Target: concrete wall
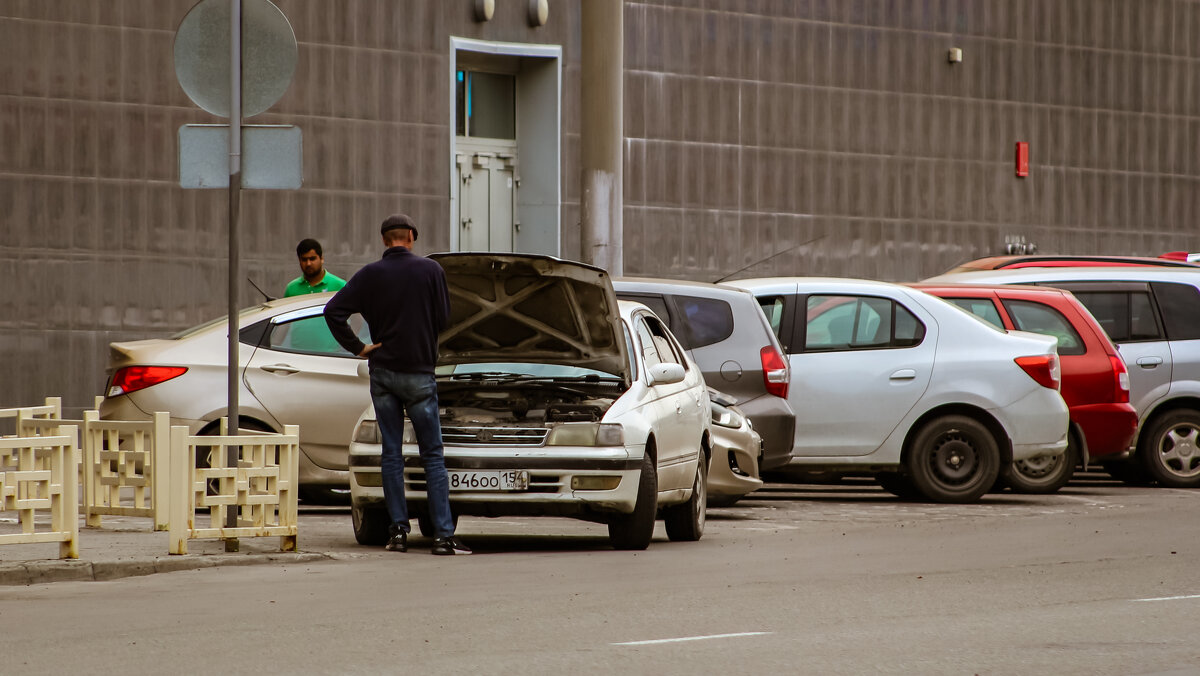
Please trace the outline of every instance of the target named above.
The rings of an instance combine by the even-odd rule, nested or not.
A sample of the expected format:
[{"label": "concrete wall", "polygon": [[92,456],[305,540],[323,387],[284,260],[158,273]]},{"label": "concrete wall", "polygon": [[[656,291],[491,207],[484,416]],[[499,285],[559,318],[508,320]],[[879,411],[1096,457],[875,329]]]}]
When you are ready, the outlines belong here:
[{"label": "concrete wall", "polygon": [[[1024,237],[1045,252],[1157,254],[1170,249],[1199,249],[1196,143],[1200,142],[1200,3],[1184,0],[678,0],[626,3],[625,272],[694,279],[777,274],[830,274],[905,280],[931,275],[967,259],[999,252],[1008,236]],[[0,0],[0,249],[0,273],[8,286],[0,305],[0,407],[62,395],[69,410],[83,406],[102,388],[107,342],[161,336],[225,313],[225,191],[181,190],[177,185],[177,127],[187,123],[220,122],[192,105],[174,80],[172,36],[193,0]],[[563,256],[579,255],[579,0],[553,0],[547,26],[530,28],[524,1],[499,0],[491,22],[475,22],[469,0],[276,0],[294,26],[301,47],[295,81],[278,105],[249,122],[299,124],[305,136],[305,187],[297,192],[247,192],[243,200],[244,273],[277,294],[296,273],[293,245],[308,235],[324,242],[328,269],[344,277],[379,254],[377,224],[388,212],[407,211],[423,225],[420,251],[449,246],[449,36],[563,45]],[[1031,175],[1014,177],[1015,142],[1030,142]],[[950,47],[963,49],[963,63],[947,63]],[[259,298],[248,284],[240,291],[246,305]]]}]

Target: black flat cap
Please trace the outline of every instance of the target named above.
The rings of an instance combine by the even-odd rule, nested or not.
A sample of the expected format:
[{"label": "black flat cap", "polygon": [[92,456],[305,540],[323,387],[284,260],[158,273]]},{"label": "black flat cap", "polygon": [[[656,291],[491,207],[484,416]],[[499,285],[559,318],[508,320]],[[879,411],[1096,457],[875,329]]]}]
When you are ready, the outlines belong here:
[{"label": "black flat cap", "polygon": [[403,228],[411,231],[413,240],[417,240],[418,231],[413,221],[409,216],[402,214],[398,214],[390,216],[384,220],[381,226],[380,233],[384,234],[394,229]]}]

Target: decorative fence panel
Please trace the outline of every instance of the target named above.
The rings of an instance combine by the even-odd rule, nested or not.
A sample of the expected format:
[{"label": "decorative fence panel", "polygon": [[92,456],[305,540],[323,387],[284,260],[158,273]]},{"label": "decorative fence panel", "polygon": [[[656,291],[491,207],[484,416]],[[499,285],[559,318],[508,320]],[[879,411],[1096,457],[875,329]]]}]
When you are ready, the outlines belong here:
[{"label": "decorative fence panel", "polygon": [[[100,420],[97,410],[85,411],[82,420],[71,420],[53,417],[37,417],[30,415],[31,408],[16,409],[18,436],[37,436],[58,435],[65,426],[75,426],[79,431],[80,481],[83,499],[78,511],[86,516],[87,526],[98,527],[102,525],[102,515],[143,516],[154,519],[154,530],[167,530],[169,472],[156,470],[159,465],[166,467],[169,462],[169,414],[162,412],[155,413],[153,421],[118,421]],[[131,498],[132,505],[123,504],[124,495]]]},{"label": "decorative fence panel", "polygon": [[[236,436],[191,436],[186,427],[171,427],[169,550],[170,554],[186,554],[188,539],[280,536],[281,551],[296,551],[298,524],[298,426],[286,426],[283,434],[257,433],[247,430]],[[209,468],[196,468],[197,447],[208,447]],[[207,527],[198,523],[197,508],[209,508]],[[228,462],[228,450],[237,448],[237,460],[232,467]],[[236,516],[236,526],[225,526],[230,509]]]},{"label": "decorative fence panel", "polygon": [[[146,516],[154,519],[154,530],[168,530],[169,500],[170,433],[169,416],[166,412],[155,412],[152,421],[117,421],[99,420],[97,411],[86,411],[84,415],[83,437],[82,441],[84,461],[83,473],[84,499],[83,510],[87,517],[87,525],[97,527],[102,525],[102,515]],[[123,504],[123,496],[132,492],[132,505]]]},{"label": "decorative fence panel", "polygon": [[[59,542],[59,558],[78,558],[78,458],[76,449],[77,431],[72,425],[61,428],[62,434],[57,436],[17,437],[0,437],[0,511],[17,511],[21,533],[0,534],[0,545],[51,542]],[[39,530],[38,516],[49,511],[49,529]]]}]

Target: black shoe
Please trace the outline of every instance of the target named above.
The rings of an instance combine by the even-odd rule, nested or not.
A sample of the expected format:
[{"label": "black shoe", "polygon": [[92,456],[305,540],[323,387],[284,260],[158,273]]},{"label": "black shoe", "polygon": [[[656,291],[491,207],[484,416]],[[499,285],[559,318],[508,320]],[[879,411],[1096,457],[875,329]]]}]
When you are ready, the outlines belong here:
[{"label": "black shoe", "polygon": [[454,536],[436,538],[432,550],[432,554],[437,555],[464,555],[473,553],[472,549]]},{"label": "black shoe", "polygon": [[390,528],[391,537],[384,548],[389,551],[404,552],[408,552],[407,539],[407,533],[394,526]]}]

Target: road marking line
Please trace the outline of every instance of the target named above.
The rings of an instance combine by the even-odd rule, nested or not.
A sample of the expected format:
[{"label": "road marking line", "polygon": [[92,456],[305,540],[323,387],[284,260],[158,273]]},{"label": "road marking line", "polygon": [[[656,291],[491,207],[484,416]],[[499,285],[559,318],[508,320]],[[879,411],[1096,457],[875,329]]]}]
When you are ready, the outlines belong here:
[{"label": "road marking line", "polygon": [[711,635],[676,638],[613,643],[612,645],[623,646],[632,646],[660,644],[706,640],[725,638],[744,637],[766,635],[773,632],[745,632],[741,633],[734,633]]},{"label": "road marking line", "polygon": [[1200,594],[1196,594],[1192,595],[1188,595],[1165,597],[1152,598],[1134,599],[1134,601],[1139,602],[1167,601],[1176,600],[1196,599],[1200,598]]}]

